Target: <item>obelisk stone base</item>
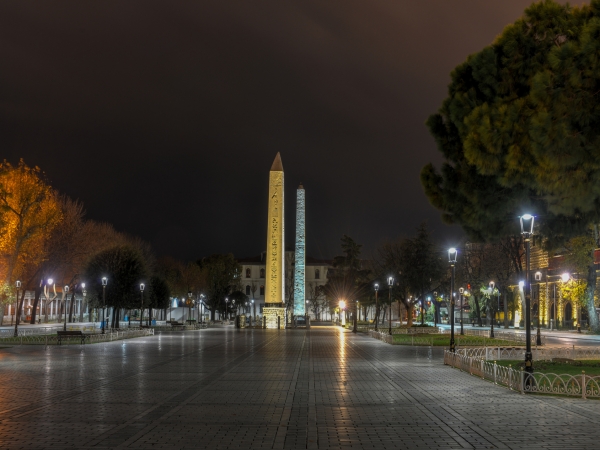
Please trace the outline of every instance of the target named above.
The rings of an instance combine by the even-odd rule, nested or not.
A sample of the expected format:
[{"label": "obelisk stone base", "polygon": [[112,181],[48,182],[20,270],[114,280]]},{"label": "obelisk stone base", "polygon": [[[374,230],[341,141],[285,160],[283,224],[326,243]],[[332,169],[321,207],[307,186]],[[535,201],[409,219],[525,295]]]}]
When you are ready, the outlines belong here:
[{"label": "obelisk stone base", "polygon": [[282,329],[285,328],[285,323],[286,319],[285,314],[285,308],[281,306],[265,306],[263,309],[263,315],[266,319],[266,329],[277,329],[278,325],[277,317],[280,317],[280,326]]}]

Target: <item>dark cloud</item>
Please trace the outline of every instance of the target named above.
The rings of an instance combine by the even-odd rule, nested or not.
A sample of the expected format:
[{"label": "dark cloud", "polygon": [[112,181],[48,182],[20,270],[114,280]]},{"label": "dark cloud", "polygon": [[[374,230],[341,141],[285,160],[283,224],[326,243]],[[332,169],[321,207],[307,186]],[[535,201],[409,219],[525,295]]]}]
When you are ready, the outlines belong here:
[{"label": "dark cloud", "polygon": [[232,251],[238,255],[257,254],[265,246],[268,170],[277,151],[281,151],[286,177],[288,243],[293,242],[295,187],[302,181],[307,191],[307,253],[321,258],[335,254],[342,233],[353,235],[370,252],[381,240],[411,232],[423,220],[428,220],[442,240],[452,241],[461,231],[441,225],[438,213],[428,203],[419,184],[419,169],[428,162],[441,160],[423,122],[437,109],[445,95],[451,69],[494,39],[503,27],[521,15],[527,1],[303,1],[141,2],[5,2],[0,5],[0,145],[5,157],[14,162],[20,157],[43,168],[57,189],[84,201],[90,218],[114,223],[117,228],[150,240],[160,252],[191,259],[213,252]]}]

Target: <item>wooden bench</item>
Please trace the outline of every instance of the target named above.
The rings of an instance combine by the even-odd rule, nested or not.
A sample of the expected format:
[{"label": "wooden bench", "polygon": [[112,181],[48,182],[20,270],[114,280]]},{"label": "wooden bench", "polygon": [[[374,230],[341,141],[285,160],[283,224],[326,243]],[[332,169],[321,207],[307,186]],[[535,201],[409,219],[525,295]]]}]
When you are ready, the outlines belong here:
[{"label": "wooden bench", "polygon": [[82,332],[83,331],[78,330],[76,331],[57,331],[57,335],[58,337],[57,342],[58,346],[62,344],[62,338],[65,337],[65,338],[72,337],[77,337],[81,339],[82,346],[85,342],[86,338],[89,339],[89,335]]}]

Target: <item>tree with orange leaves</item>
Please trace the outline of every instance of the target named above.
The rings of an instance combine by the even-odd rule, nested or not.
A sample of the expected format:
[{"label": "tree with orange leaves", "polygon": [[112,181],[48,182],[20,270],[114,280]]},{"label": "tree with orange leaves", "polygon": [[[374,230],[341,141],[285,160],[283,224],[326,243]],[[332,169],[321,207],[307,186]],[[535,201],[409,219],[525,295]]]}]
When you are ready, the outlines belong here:
[{"label": "tree with orange leaves", "polygon": [[3,293],[0,303],[0,325],[4,314],[5,303],[9,300],[6,293],[10,291],[14,283],[15,274],[18,275],[22,267],[36,259],[41,261],[45,255],[40,251],[44,246],[44,242],[52,231],[61,221],[62,217],[56,194],[45,180],[42,171],[37,167],[29,167],[21,160],[16,168],[6,161],[0,164],[0,260],[2,264],[0,268],[0,274],[3,284]]}]

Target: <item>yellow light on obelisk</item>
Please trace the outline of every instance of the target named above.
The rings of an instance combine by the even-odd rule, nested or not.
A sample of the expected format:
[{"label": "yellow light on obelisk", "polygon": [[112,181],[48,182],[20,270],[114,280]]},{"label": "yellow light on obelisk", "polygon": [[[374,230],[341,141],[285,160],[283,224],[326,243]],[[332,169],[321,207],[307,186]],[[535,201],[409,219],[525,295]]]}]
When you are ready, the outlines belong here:
[{"label": "yellow light on obelisk", "polygon": [[267,328],[276,328],[278,315],[280,319],[280,327],[285,327],[285,312],[283,308],[284,294],[285,252],[284,243],[284,173],[280,155],[278,152],[271,167],[269,179],[269,191],[267,245],[266,266],[267,270],[265,288],[265,308],[263,312],[267,320]]}]

